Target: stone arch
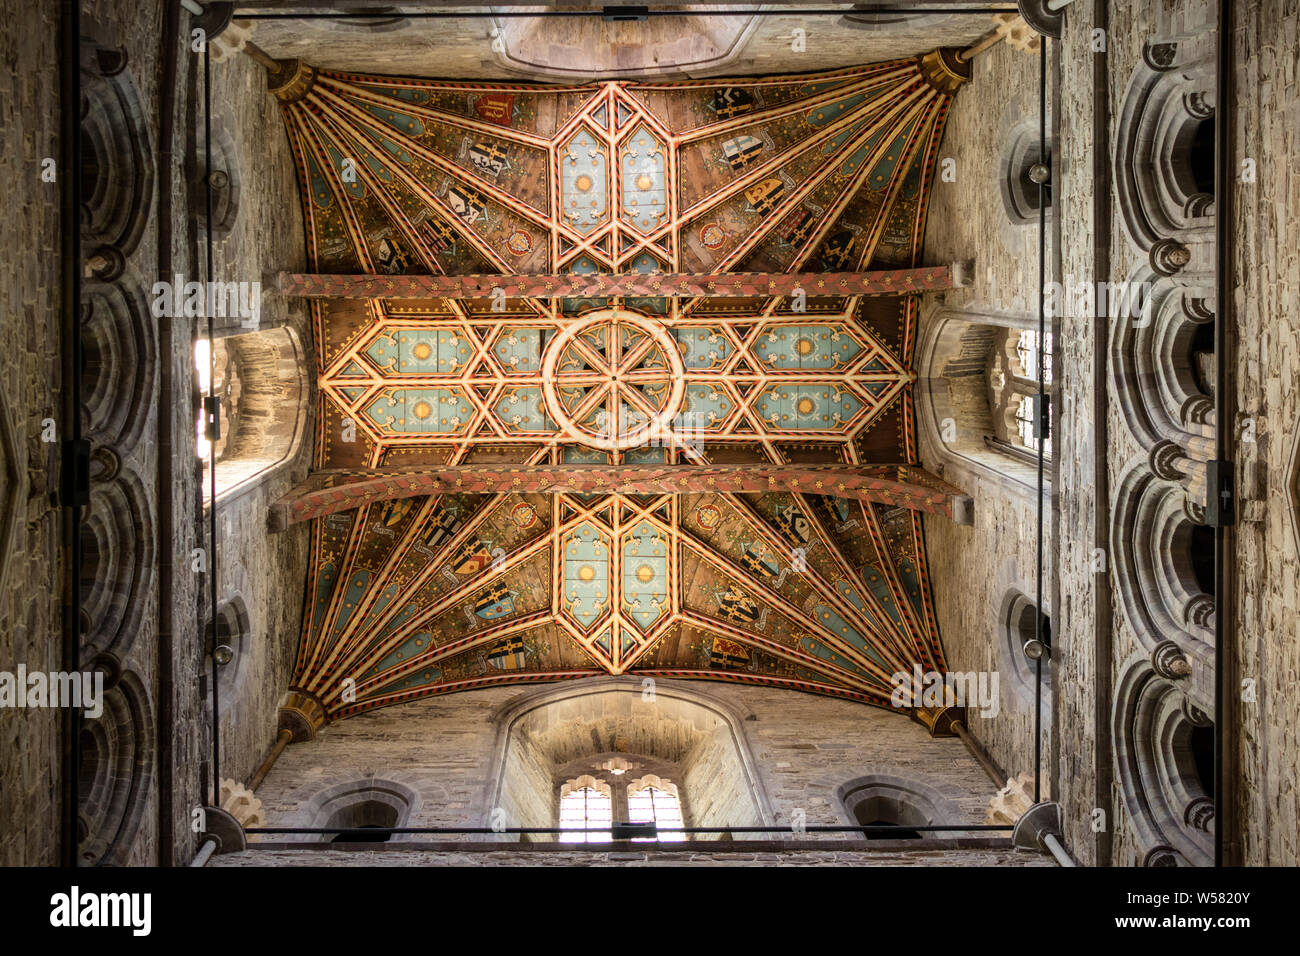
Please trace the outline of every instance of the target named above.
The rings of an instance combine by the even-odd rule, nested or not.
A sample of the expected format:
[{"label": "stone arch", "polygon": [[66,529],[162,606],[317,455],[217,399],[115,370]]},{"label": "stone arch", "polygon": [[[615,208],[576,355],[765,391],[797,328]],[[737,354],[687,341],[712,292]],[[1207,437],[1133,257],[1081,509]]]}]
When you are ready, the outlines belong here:
[{"label": "stone arch", "polygon": [[[332,21],[341,27],[372,32],[388,32],[402,29],[409,25],[410,21],[397,6],[368,6],[357,8],[356,12],[363,12],[371,15],[364,17],[339,16]],[[391,14],[388,16],[379,16],[379,14]]]},{"label": "stone arch", "polygon": [[[213,238],[219,240],[229,235],[238,216],[241,178],[239,166],[239,152],[223,121],[218,118],[212,124],[211,163],[211,181],[213,201]],[[198,140],[195,151],[195,195],[198,201],[196,210],[200,231],[204,228],[207,216],[206,195],[206,176],[205,151],[207,147],[204,129],[200,126],[197,131]]]},{"label": "stone arch", "polygon": [[1212,666],[1215,605],[1212,568],[1213,553],[1205,537],[1213,533],[1189,511],[1181,486],[1154,476],[1144,460],[1131,461],[1117,482],[1111,521],[1111,549],[1115,581],[1126,616],[1140,644],[1149,652],[1166,639],[1173,641],[1186,653]]},{"label": "stone arch", "polygon": [[[309,821],[306,826],[315,828],[328,827],[404,827],[418,810],[421,802],[419,794],[413,787],[394,779],[371,776],[339,783],[320,791],[312,797],[302,813]],[[331,842],[335,835],[306,835],[307,840]],[[399,841],[411,835],[394,834],[392,840]]]},{"label": "stone arch", "polygon": [[153,407],[156,355],[153,326],[142,290],[133,283],[88,282],[85,288],[81,334],[84,358],[82,402],[85,432],[96,444],[112,445],[117,453],[129,451],[138,442]]},{"label": "stone arch", "polygon": [[[218,502],[240,493],[265,480],[296,455],[304,434],[309,413],[310,389],[304,373],[306,356],[296,332],[287,327],[218,338],[212,345],[216,373],[215,388],[221,407],[221,437],[213,450],[216,461],[216,495]],[[211,486],[205,461],[204,498],[210,500]]]},{"label": "stone arch", "polygon": [[[1022,119],[1006,133],[999,161],[998,185],[1007,219],[1014,226],[1035,226],[1039,223],[1040,189],[1029,177],[1030,168],[1039,162],[1051,166],[1050,144],[1041,143],[1037,120]],[[1040,192],[1046,200],[1048,219],[1052,214],[1052,191],[1050,186]]]},{"label": "stone arch", "polygon": [[[1009,405],[994,410],[991,394],[990,374],[996,363],[997,351],[1005,345],[1009,332],[1036,329],[1036,320],[1030,317],[958,312],[940,309],[923,325],[918,344],[917,422],[924,459],[936,469],[949,464],[969,470],[1019,496],[1035,494],[1037,486],[1037,469],[1031,452],[1012,449],[994,437],[1005,432],[1006,423],[995,422],[995,414],[1015,413]],[[1050,485],[1050,473],[1045,474],[1045,492]]]},{"label": "stone arch", "polygon": [[[1163,241],[1212,247],[1213,233],[1213,125],[1215,113],[1212,36],[1204,36],[1177,42],[1147,42],[1142,60],[1130,77],[1120,108],[1114,170],[1119,211],[1131,241],[1142,251],[1151,254],[1156,271],[1165,271],[1157,262]],[[1208,271],[1210,259],[1206,258],[1189,271]],[[1178,258],[1171,265],[1177,271],[1190,263]]]},{"label": "stone arch", "polygon": [[1143,866],[1211,865],[1213,861],[1212,720],[1185,695],[1178,684],[1158,674],[1151,661],[1140,656],[1127,662],[1117,687],[1112,724],[1118,780],[1127,815],[1134,826]]},{"label": "stone arch", "polygon": [[[209,622],[205,629],[208,639],[208,657],[204,665],[204,673],[211,674],[211,651],[218,645],[230,646],[233,656],[228,664],[218,666],[218,677],[222,711],[235,704],[248,672],[247,657],[251,642],[249,613],[242,596],[236,595],[220,604],[217,610],[215,629]],[[211,696],[207,695],[206,701],[209,710],[211,706]]]},{"label": "stone arch", "polygon": [[135,83],[126,71],[126,52],[90,42],[82,42],[82,152],[83,240],[89,247],[105,247],[128,257],[138,244],[149,216],[153,190],[154,168],[150,130]]},{"label": "stone arch", "polygon": [[143,615],[144,596],[152,586],[156,547],[150,496],[140,478],[130,469],[121,469],[113,480],[92,483],[90,503],[83,518],[80,535],[83,559],[80,585],[83,632],[81,640],[82,660],[87,664],[101,655],[111,655],[120,661],[134,643]]},{"label": "stone arch", "polygon": [[683,17],[664,16],[632,24],[586,17],[576,20],[521,17],[494,19],[489,26],[488,40],[493,58],[506,71],[541,78],[625,78],[689,73],[720,68],[738,57],[759,19],[747,13],[730,13],[722,8],[716,15]]},{"label": "stone arch", "polygon": [[1161,277],[1148,267],[1141,268],[1127,281],[1124,308],[1119,309],[1110,336],[1111,365],[1117,400],[1123,410],[1125,422],[1143,448],[1149,452],[1161,441],[1173,442],[1178,447],[1207,458],[1213,435],[1214,409],[1212,386],[1214,298],[1213,287],[1177,277]]},{"label": "stone arch", "polygon": [[503,811],[510,826],[554,826],[550,811],[565,780],[576,777],[584,760],[594,768],[613,757],[629,757],[637,774],[652,773],[677,784],[684,811],[689,810],[692,826],[768,825],[774,820],[740,721],[729,705],[708,694],[670,682],[655,681],[652,698],[645,699],[640,679],[616,677],[580,681],[527,694],[497,714],[496,768],[485,805]]},{"label": "stone arch", "polygon": [[960,31],[969,24],[963,24],[964,17],[957,15],[943,15],[930,11],[923,13],[913,13],[897,11],[883,12],[868,4],[855,4],[836,21],[837,27],[876,32],[884,32],[913,29],[919,29],[924,32],[932,31],[934,35],[954,29]]},{"label": "stone arch", "polygon": [[[1051,697],[1051,656],[1046,660],[1039,680],[1036,664],[1024,654],[1024,642],[1035,638],[1038,632],[1036,626],[1038,610],[1030,597],[1013,587],[1004,595],[999,612],[1000,645],[1004,671],[1010,676],[1011,690],[1022,704],[1032,706],[1036,698],[1036,684],[1040,684],[1045,701]],[[1045,609],[1042,633],[1044,642],[1051,648],[1051,620],[1049,612]]]},{"label": "stone arch", "polygon": [[[922,782],[894,775],[878,773],[854,778],[838,786],[835,793],[845,819],[850,824],[867,825],[879,822],[896,825],[905,831],[912,827],[961,823],[963,814],[957,805],[934,788]],[[867,838],[889,838],[876,833]],[[907,836],[929,835],[913,832]]]},{"label": "stone arch", "polygon": [[103,711],[98,718],[86,718],[82,720],[79,810],[79,860],[82,865],[121,865],[127,863],[152,788],[155,735],[146,690],[135,673],[127,671],[103,694]]}]

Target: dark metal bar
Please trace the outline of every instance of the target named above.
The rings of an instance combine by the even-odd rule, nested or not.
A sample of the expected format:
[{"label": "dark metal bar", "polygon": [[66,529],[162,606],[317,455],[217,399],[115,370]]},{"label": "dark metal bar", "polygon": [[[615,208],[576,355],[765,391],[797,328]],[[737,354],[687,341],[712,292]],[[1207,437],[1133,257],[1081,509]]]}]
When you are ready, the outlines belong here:
[{"label": "dark metal bar", "polygon": [[[1037,377],[1038,387],[1036,417],[1037,438],[1036,551],[1036,594],[1035,639],[1043,644],[1043,571],[1044,543],[1043,528],[1044,446],[1050,433],[1044,411],[1045,405],[1044,357],[1045,351],[1045,275],[1047,187],[1049,180],[1038,184],[1039,208],[1039,247]],[[1043,658],[1041,654],[1035,662],[1034,777],[1034,803],[1041,802],[1042,747],[1042,674]],[[1039,161],[1044,164],[1047,141],[1046,126],[1046,51],[1048,38],[1040,35],[1039,78]]]},{"label": "dark metal bar", "polygon": [[[616,824],[610,826],[589,828],[527,827],[494,829],[490,827],[469,828],[465,827],[366,827],[360,828],[256,827],[244,829],[246,834],[290,834],[313,835],[340,834],[373,836],[378,833],[399,834],[457,834],[474,835],[505,834],[565,834],[610,832]],[[970,824],[966,825],[931,825],[807,826],[797,829],[790,827],[675,827],[659,831],[666,833],[838,833],[842,832],[863,833],[888,833],[902,831],[933,832],[977,832],[1011,831],[1015,827],[1011,825]]]},{"label": "dark metal bar", "polygon": [[[159,785],[158,792],[158,863],[167,867],[175,864],[175,707],[173,578],[175,573],[174,500],[173,421],[160,422],[156,431],[158,468],[155,485],[159,547],[157,617],[158,718],[157,735]],[[160,279],[171,276],[173,227],[172,220],[173,146],[179,51],[180,4],[167,5],[162,36],[162,78],[158,109],[158,235],[156,263]],[[159,409],[173,409],[173,318],[165,314],[158,317],[159,356]]]},{"label": "dark metal bar", "polygon": [[[1094,806],[1106,809],[1108,820],[1113,818],[1111,728],[1112,608],[1108,566],[1099,584],[1094,581],[1094,744]],[[1111,275],[1111,217],[1110,66],[1107,52],[1093,53],[1093,257],[1096,282],[1109,282]],[[1092,340],[1094,355],[1093,429],[1095,453],[1093,462],[1094,504],[1093,547],[1109,551],[1109,475],[1106,451],[1108,444],[1109,310],[1095,317]],[[1112,828],[1108,825],[1095,835],[1096,866],[1111,866]],[[1109,36],[1109,0],[1094,0],[1092,27]]]},{"label": "dark metal bar", "polygon": [[[571,10],[519,11],[467,11],[463,12],[425,11],[403,13],[330,11],[326,12],[250,13],[237,11],[234,18],[242,20],[379,19],[474,19],[578,18],[589,17],[602,18],[605,12],[603,7]],[[782,16],[794,14],[801,16],[843,16],[854,13],[928,15],[990,15],[998,13],[1017,12],[1016,5],[971,8],[945,9],[898,7],[875,7],[857,11],[847,8],[786,8],[781,10],[746,8],[724,10],[727,16]],[[664,10],[651,8],[643,12],[650,17],[687,17],[720,15],[718,10]]]},{"label": "dark metal bar", "polygon": [[[80,0],[63,0],[61,12],[60,120],[62,145],[58,175],[63,179],[60,194],[61,246],[61,397],[62,427],[76,444],[82,440],[81,402],[83,361],[80,328],[82,302],[81,197],[81,143]],[[83,560],[80,536],[82,509],[75,499],[61,500],[70,487],[60,480],[61,532],[70,558],[62,585],[62,667],[68,674],[80,671],[80,582]],[[77,866],[81,711],[70,704],[62,709],[61,731],[61,765],[60,862],[65,867]],[[66,477],[72,445],[66,440],[59,442],[61,478]]]},{"label": "dark metal bar", "polygon": [[[212,792],[210,804],[215,805],[220,802],[220,729],[219,676],[215,650],[216,644],[218,602],[217,509],[216,481],[217,453],[214,437],[209,446],[209,475],[210,483],[209,528],[210,551],[208,565],[210,596],[210,635],[208,642],[211,657],[212,735]],[[206,274],[209,289],[214,279],[212,167],[211,156],[211,81],[209,45],[205,39],[203,51],[204,93],[205,226]],[[210,295],[206,297],[209,374],[208,404],[216,404],[214,329],[212,310],[209,306]]]},{"label": "dark metal bar", "polygon": [[[1214,333],[1215,375],[1215,457],[1228,463],[1232,450],[1229,423],[1233,408],[1229,394],[1228,337],[1230,310],[1231,230],[1233,211],[1231,201],[1231,130],[1227,115],[1233,94],[1231,36],[1233,6],[1231,0],[1219,0],[1216,45],[1215,190],[1215,277],[1216,299]],[[1230,528],[1217,521],[1214,529],[1215,647],[1214,782],[1215,867],[1225,865],[1226,823],[1230,818],[1226,804],[1231,800],[1224,785],[1228,776],[1225,726],[1232,722],[1227,708],[1233,676],[1227,645],[1234,631],[1229,622],[1229,544],[1232,539]]]}]

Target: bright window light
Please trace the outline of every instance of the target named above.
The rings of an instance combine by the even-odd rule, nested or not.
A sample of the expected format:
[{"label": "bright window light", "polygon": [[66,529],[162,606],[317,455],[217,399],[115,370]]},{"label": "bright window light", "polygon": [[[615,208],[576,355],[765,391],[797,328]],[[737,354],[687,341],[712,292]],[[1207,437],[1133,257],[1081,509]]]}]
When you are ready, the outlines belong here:
[{"label": "bright window light", "polygon": [[[665,842],[680,842],[686,840],[686,834],[679,829],[685,826],[679,798],[675,793],[650,785],[634,791],[629,791],[628,798],[629,823],[655,823],[658,830],[657,840]],[[648,841],[655,838],[633,838],[637,841]]]},{"label": "bright window light", "polygon": [[[1022,396],[1019,400],[1017,407],[1016,418],[1019,436],[1023,445],[1027,448],[1037,450],[1038,444],[1034,431],[1033,396]],[[1051,443],[1050,438],[1044,443],[1043,452],[1045,458],[1051,458]]]},{"label": "bright window light", "polygon": [[210,458],[211,452],[211,443],[206,437],[205,423],[203,414],[201,412],[197,422],[196,453],[198,457],[206,461]]},{"label": "bright window light", "polygon": [[209,391],[211,384],[211,354],[209,341],[205,339],[200,339],[195,342],[194,352],[198,386],[200,391],[205,394]]},{"label": "bright window light", "polygon": [[609,842],[612,838],[612,830],[598,828],[610,828],[612,823],[612,806],[611,795],[588,786],[562,793],[560,804],[560,829],[580,831],[586,828],[596,828],[596,832],[576,832],[560,834],[559,842]]},{"label": "bright window light", "polygon": [[[1038,377],[1038,350],[1039,336],[1036,331],[1024,330],[1019,333],[1016,348],[1020,365],[1026,378],[1036,381]],[[1043,380],[1046,385],[1052,384],[1052,361],[1053,337],[1050,332],[1043,336]]]},{"label": "bright window light", "polygon": [[[200,339],[195,342],[194,350],[196,378],[199,389],[205,396],[210,389],[211,381],[211,359],[210,344],[207,339]],[[206,461],[211,456],[211,443],[206,437],[204,415],[201,410],[197,422],[196,453],[199,458]]]}]

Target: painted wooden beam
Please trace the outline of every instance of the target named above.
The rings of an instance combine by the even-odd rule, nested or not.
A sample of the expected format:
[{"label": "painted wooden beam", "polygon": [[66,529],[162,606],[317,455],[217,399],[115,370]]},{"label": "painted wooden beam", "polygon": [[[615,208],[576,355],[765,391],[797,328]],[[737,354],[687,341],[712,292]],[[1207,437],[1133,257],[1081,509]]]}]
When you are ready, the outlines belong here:
[{"label": "painted wooden beam", "polygon": [[972,498],[916,465],[783,465],[737,464],[717,465],[481,464],[476,465],[387,468],[318,471],[271,505],[267,525],[272,531],[376,502],[447,493],[493,494],[500,493],[650,494],[715,492],[736,493],[780,491],[854,498],[946,516],[960,524],[973,523]]},{"label": "painted wooden beam", "polygon": [[801,290],[809,296],[900,295],[955,288],[966,283],[967,264],[959,263],[921,268],[866,272],[809,273],[666,273],[499,275],[350,275],[277,273],[276,288],[284,295],[313,298],[406,299],[487,299],[504,294],[507,298],[593,298],[614,296],[687,298],[712,297],[791,296]]}]

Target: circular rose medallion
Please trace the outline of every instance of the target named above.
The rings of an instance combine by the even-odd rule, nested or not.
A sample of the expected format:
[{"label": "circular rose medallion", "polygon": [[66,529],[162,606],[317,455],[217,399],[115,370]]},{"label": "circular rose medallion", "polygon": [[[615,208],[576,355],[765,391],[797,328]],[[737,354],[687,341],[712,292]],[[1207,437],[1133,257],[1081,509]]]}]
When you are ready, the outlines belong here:
[{"label": "circular rose medallion", "polygon": [[671,421],[681,406],[685,385],[681,357],[674,338],[660,323],[639,314],[622,309],[606,309],[587,314],[549,341],[542,363],[542,387],[547,410],[565,436],[591,447],[608,450],[632,448],[669,434]]}]

